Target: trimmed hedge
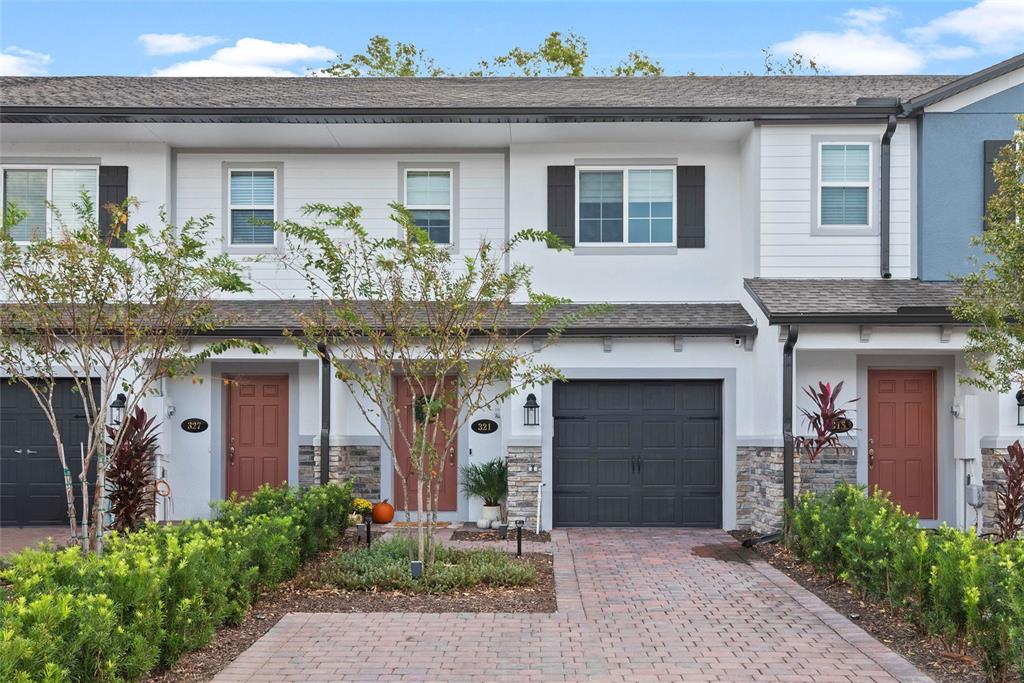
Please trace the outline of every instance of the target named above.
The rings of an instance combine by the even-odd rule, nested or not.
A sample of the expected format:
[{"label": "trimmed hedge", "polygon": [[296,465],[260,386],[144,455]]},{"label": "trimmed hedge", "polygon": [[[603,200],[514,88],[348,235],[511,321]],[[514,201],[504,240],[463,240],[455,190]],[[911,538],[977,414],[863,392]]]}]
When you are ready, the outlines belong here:
[{"label": "trimmed hedge", "polygon": [[216,520],[186,522],[179,525],[150,525],[132,534],[108,536],[103,554],[83,555],[77,547],[60,550],[27,550],[11,558],[9,567],[0,572],[5,598],[0,615],[0,681],[114,681],[139,679],[155,668],[172,665],[183,652],[208,644],[219,625],[240,623],[257,593],[293,575],[303,560],[330,546],[346,527],[352,502],[351,485],[330,485],[302,490],[262,488],[246,500],[221,502]]},{"label": "trimmed hedge", "polygon": [[945,526],[933,531],[919,528],[917,517],[909,516],[883,494],[866,495],[863,488],[842,484],[825,497],[804,494],[790,513],[790,532],[786,542],[798,557],[854,586],[872,597],[885,599],[926,631],[940,637],[951,649],[964,648],[980,652],[986,673],[993,680],[1003,679],[1009,671],[1024,681],[1024,540],[993,543],[974,534]]}]

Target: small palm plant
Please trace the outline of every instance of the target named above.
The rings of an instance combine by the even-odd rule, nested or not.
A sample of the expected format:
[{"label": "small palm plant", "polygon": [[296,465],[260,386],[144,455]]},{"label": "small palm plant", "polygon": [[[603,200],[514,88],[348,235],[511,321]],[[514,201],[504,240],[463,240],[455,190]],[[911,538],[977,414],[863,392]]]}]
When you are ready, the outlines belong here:
[{"label": "small palm plant", "polygon": [[496,507],[507,494],[508,487],[507,474],[507,465],[503,459],[496,459],[485,463],[466,466],[461,469],[462,479],[462,489],[468,495],[484,499],[485,506]]},{"label": "small palm plant", "polygon": [[[106,473],[106,487],[112,521],[108,528],[115,531],[128,532],[137,530],[154,516],[156,501],[156,455],[158,435],[154,417],[150,417],[142,407],[137,407],[123,428],[123,436],[118,447],[112,451]],[[109,439],[114,440],[116,432],[113,427],[107,427]]]}]

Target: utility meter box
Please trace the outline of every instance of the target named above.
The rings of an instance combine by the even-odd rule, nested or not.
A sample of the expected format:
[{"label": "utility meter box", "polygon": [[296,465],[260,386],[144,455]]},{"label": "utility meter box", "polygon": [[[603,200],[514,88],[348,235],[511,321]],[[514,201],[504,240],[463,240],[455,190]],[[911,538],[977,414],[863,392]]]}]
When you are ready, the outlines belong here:
[{"label": "utility meter box", "polygon": [[976,509],[983,507],[984,488],[982,485],[972,484],[966,486],[966,500],[967,504]]}]

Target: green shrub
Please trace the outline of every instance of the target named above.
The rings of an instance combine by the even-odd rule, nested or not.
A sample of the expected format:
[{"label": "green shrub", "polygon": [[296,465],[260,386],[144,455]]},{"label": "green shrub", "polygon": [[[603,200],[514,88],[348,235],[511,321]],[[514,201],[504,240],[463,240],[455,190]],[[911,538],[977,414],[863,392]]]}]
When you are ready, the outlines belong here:
[{"label": "green shrub", "polygon": [[438,545],[436,549],[435,561],[424,568],[423,577],[418,580],[411,577],[409,540],[404,538],[392,538],[376,542],[372,547],[344,551],[338,554],[324,570],[325,580],[341,588],[351,590],[399,590],[427,593],[445,593],[481,585],[502,587],[534,584],[537,579],[536,572],[531,564],[494,549],[461,550]]},{"label": "green shrub", "polygon": [[805,493],[789,513],[790,531],[787,542],[794,553],[820,570],[838,577],[871,596],[886,599],[927,631],[942,638],[950,648],[973,648],[980,652],[987,674],[997,680],[1007,671],[1016,671],[1024,678],[1024,541],[992,543],[973,533],[943,526],[932,534],[919,528],[917,518],[906,514],[883,494],[866,495],[863,489],[843,483],[824,498]]},{"label": "green shrub", "polygon": [[59,550],[27,550],[13,557],[0,573],[5,598],[0,616],[0,681],[110,681],[139,679],[158,665],[169,666],[184,652],[206,645],[220,624],[240,622],[257,593],[293,575],[303,560],[328,547],[345,528],[352,499],[351,486],[330,485],[307,490],[262,488],[245,501],[232,500],[220,505],[216,519],[163,526],[151,523],[135,533],[110,535],[103,554],[82,555],[78,548]]}]

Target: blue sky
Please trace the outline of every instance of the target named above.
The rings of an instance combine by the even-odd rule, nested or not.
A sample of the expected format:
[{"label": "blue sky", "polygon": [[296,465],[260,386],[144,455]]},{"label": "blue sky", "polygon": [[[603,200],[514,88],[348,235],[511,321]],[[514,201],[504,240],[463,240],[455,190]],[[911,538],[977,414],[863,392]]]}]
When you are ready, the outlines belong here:
[{"label": "blue sky", "polygon": [[471,69],[480,58],[491,57],[515,46],[532,47],[551,31],[576,32],[589,40],[592,69],[610,68],[631,50],[642,50],[665,65],[667,73],[724,74],[762,70],[761,48],[772,47],[778,56],[798,51],[819,61],[829,73],[968,73],[1024,51],[1024,0],[854,2],[846,1],[788,2],[694,1],[634,2],[590,0],[583,2],[296,2],[243,0],[99,2],[63,2],[0,0],[0,73],[19,75],[300,75],[324,65],[333,54],[359,52],[374,33],[418,45],[445,67],[455,71]]}]

